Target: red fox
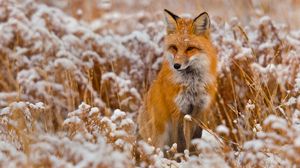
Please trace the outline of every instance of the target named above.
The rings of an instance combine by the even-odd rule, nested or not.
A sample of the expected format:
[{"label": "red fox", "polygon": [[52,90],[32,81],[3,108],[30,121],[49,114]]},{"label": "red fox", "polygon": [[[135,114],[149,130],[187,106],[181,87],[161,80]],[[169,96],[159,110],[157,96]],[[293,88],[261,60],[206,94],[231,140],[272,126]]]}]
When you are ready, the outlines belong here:
[{"label": "red fox", "polygon": [[[208,15],[205,11],[193,19],[189,18],[182,18],[165,9],[164,11],[166,22],[167,35],[165,37],[165,47],[164,60],[160,71],[156,79],[152,84],[144,99],[143,105],[140,110],[138,116],[139,134],[145,140],[149,140],[154,146],[162,148],[166,145],[171,145],[176,142],[178,151],[182,151],[187,148],[183,133],[184,125],[184,116],[188,114],[193,118],[200,119],[200,114],[209,109],[210,105],[214,100],[217,84],[216,80],[217,72],[216,68],[217,64],[217,55],[210,38],[210,20]],[[197,124],[192,124],[188,126],[189,137],[194,138],[201,138],[202,130]]]}]

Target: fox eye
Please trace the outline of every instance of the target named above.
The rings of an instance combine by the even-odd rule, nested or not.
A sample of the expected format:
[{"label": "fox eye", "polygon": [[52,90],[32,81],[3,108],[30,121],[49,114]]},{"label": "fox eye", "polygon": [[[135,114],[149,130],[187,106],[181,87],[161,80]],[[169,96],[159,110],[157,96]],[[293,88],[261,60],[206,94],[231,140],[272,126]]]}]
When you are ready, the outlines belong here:
[{"label": "fox eye", "polygon": [[186,50],[186,52],[190,52],[198,49],[195,47],[188,47]]},{"label": "fox eye", "polygon": [[171,52],[176,53],[178,49],[177,48],[175,45],[171,45],[169,48],[170,51],[171,49]]}]

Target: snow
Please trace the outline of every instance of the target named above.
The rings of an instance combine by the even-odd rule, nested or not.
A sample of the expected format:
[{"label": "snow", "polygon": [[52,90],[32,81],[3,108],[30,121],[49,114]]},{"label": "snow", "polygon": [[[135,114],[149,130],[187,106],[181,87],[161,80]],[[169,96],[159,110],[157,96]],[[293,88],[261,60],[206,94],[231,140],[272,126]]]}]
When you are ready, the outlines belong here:
[{"label": "snow", "polygon": [[259,46],[259,50],[262,50],[275,47],[276,43],[273,41],[268,41],[264,43]]},{"label": "snow", "polygon": [[83,102],[79,105],[79,109],[83,111],[89,109],[91,106],[87,104],[84,102]]},{"label": "snow", "polygon": [[242,48],[240,53],[235,56],[236,59],[242,59],[249,58],[249,59],[253,58],[253,56],[251,48]]},{"label": "snow", "polygon": [[111,120],[114,121],[119,120],[125,117],[126,113],[118,109],[116,109],[111,117]]},{"label": "snow", "polygon": [[275,65],[274,64],[270,64],[265,67],[262,67],[260,64],[254,63],[252,65],[253,68],[263,74],[270,73],[274,72],[276,69],[275,70]]},{"label": "snow", "polygon": [[97,107],[92,107],[89,113],[89,116],[91,116],[95,114],[99,113],[99,108]]},{"label": "snow", "polygon": [[[227,167],[225,168],[230,167],[226,161],[225,162],[223,156],[209,150],[208,151],[202,152],[198,155],[192,155],[188,157],[187,156],[187,161],[183,161],[183,163],[181,163],[179,167],[187,167],[185,168],[192,167]],[[189,155],[187,150],[187,154],[186,152],[185,155]],[[209,159],[212,158],[214,159]]]},{"label": "snow", "polygon": [[114,130],[116,130],[117,127],[115,123],[112,122],[109,118],[105,117],[104,116],[101,120],[101,122],[106,124],[107,126],[108,124],[109,129]]},{"label": "snow", "polygon": [[188,121],[192,121],[192,119],[191,115],[188,115],[188,114],[184,116],[184,119]]},{"label": "snow", "polygon": [[297,74],[297,76],[295,80],[295,91],[298,92],[300,91],[300,70]]},{"label": "snow", "polygon": [[122,120],[120,124],[120,127],[122,127],[130,125],[134,125],[134,123],[131,119],[127,118],[126,118]]},{"label": "snow", "polygon": [[297,99],[294,97],[290,97],[288,101],[286,103],[287,106],[289,106],[293,105],[297,103]]},{"label": "snow", "polygon": [[192,140],[192,144],[193,143],[197,144],[199,149],[204,148],[212,148],[216,149],[221,148],[223,142],[222,141],[222,140],[217,137],[209,132],[205,130],[202,131],[202,136],[200,141],[196,140],[198,139]]},{"label": "snow", "polygon": [[300,148],[300,136],[298,136],[294,141],[295,146],[298,148]]},{"label": "snow", "polygon": [[257,134],[258,135],[261,131],[262,133],[262,128],[260,124],[255,124],[255,127],[253,128],[253,132]]},{"label": "snow", "polygon": [[[229,105],[239,114],[233,121],[233,129],[224,121],[213,131],[203,131],[203,137],[193,141],[198,153],[193,155],[187,150],[182,154],[177,153],[165,157],[164,152],[141,140],[136,134],[136,114],[141,104],[146,90],[154,79],[163,61],[163,44],[165,33],[161,13],[144,11],[128,13],[111,12],[113,7],[111,1],[97,1],[100,8],[105,10],[101,16],[90,23],[72,18],[71,13],[65,14],[63,10],[30,0],[22,1],[10,0],[0,5],[0,55],[1,59],[0,82],[1,91],[0,96],[0,167],[40,167],[44,163],[53,167],[206,167],[230,167],[232,162],[237,167],[255,167],[259,165],[263,167],[292,167],[299,164],[300,128],[299,110],[300,98],[299,94],[300,88],[299,56],[300,30],[290,30],[289,25],[275,23],[273,17],[265,16],[261,13],[250,17],[254,20],[245,25],[241,24],[239,18],[234,18],[227,22],[214,17],[211,18],[212,41],[218,52],[218,83],[221,88],[218,92],[218,103],[223,105],[220,110],[226,112]],[[230,145],[235,144],[231,139],[223,138],[222,134],[231,136],[231,132],[236,134],[239,138],[237,149],[233,150]],[[146,6],[153,1],[130,1],[120,3],[134,5],[141,4]],[[136,163],[135,149],[140,153],[141,164]],[[86,15],[82,7],[74,11],[79,15]],[[66,1],[56,2],[58,6],[67,7]],[[176,153],[177,144],[173,144],[171,150]],[[212,112],[213,116],[219,116],[219,110]],[[192,120],[191,116],[187,115],[183,119]],[[244,30],[245,35],[238,29],[239,25]],[[227,86],[231,81],[234,86]]]},{"label": "snow", "polygon": [[288,125],[287,121],[282,118],[279,117],[274,115],[270,115],[264,120],[263,124],[266,125],[271,125],[272,128],[277,129],[285,130],[287,127],[287,123]]},{"label": "snow", "polygon": [[268,16],[264,16],[260,18],[259,21],[260,26],[261,25],[265,25],[269,23],[270,21],[271,23],[271,18]]},{"label": "snow", "polygon": [[287,41],[292,44],[299,45],[300,45],[300,40],[298,40],[288,35],[287,37]]},{"label": "snow", "polygon": [[7,107],[0,110],[0,115],[8,115],[10,111],[10,109],[11,108]]},{"label": "snow", "polygon": [[254,110],[255,108],[255,104],[253,104],[251,100],[248,100],[248,103],[246,105],[246,109],[249,110]]},{"label": "snow", "polygon": [[264,144],[262,140],[251,140],[253,141],[249,141],[245,142],[244,146],[243,147],[247,150],[251,149],[252,150],[257,151],[261,150],[264,146]]},{"label": "snow", "polygon": [[145,154],[149,155],[153,153],[155,150],[156,149],[152,146],[143,141],[139,141],[139,145],[142,146],[143,151],[144,149]]},{"label": "snow", "polygon": [[295,110],[293,114],[292,120],[294,127],[297,131],[300,131],[300,110]]},{"label": "snow", "polygon": [[30,108],[37,109],[45,109],[45,106],[43,102],[38,102],[34,104],[27,102],[27,104],[28,104]]},{"label": "snow", "polygon": [[220,134],[230,135],[229,134],[229,129],[224,125],[220,125],[216,128],[216,132]]},{"label": "snow", "polygon": [[[58,157],[53,160],[59,160],[59,162],[54,162],[53,164],[63,163],[64,164],[71,164],[65,161],[73,157],[74,157],[73,163],[75,163],[77,167],[82,167],[91,166],[96,167],[102,165],[109,165],[115,167],[124,167],[131,162],[127,157],[126,154],[117,151],[113,151],[113,147],[107,144],[103,138],[98,136],[96,144],[85,142],[71,141],[70,139],[66,138],[59,139],[50,135],[42,136],[38,137],[45,142],[42,144],[34,144],[32,154],[40,157],[30,158],[34,162],[38,162],[38,159],[45,159],[50,156],[54,153],[58,151],[64,151],[68,153],[63,159]],[[48,152],[47,148],[44,148],[46,143],[53,146],[54,148]]]},{"label": "snow", "polygon": [[[23,165],[27,164],[27,162],[25,154],[19,151],[12,145],[3,141],[0,141],[0,165],[5,165],[9,167],[16,167],[23,164]],[[15,158],[14,162],[12,162],[11,163],[10,158]]]},{"label": "snow", "polygon": [[64,125],[71,124],[72,123],[77,124],[81,122],[80,118],[76,116],[71,116],[73,117],[68,118],[64,121]]},{"label": "snow", "polygon": [[99,2],[98,0],[97,7],[99,7],[101,9],[110,9],[112,6],[112,2],[109,0],[100,0]]},{"label": "snow", "polygon": [[37,70],[31,69],[27,70],[22,70],[22,71],[18,73],[17,80],[20,83],[28,83],[35,80],[35,81],[39,79],[40,79],[40,77],[38,73],[35,71]]}]

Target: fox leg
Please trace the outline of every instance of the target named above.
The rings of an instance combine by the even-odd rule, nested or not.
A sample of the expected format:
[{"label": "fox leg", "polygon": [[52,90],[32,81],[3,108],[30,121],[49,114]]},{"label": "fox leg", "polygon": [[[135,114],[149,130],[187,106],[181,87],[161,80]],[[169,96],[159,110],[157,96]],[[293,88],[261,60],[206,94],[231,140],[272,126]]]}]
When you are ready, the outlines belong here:
[{"label": "fox leg", "polygon": [[182,152],[186,149],[190,149],[191,147],[191,140],[197,138],[201,138],[202,132],[202,131],[201,127],[197,126],[196,124],[191,121],[186,121],[188,120],[184,119],[183,120],[178,126],[178,133],[177,146],[178,152]]},{"label": "fox leg", "polygon": [[193,110],[194,110],[194,106],[192,104],[188,104],[185,109],[186,109],[183,113],[182,111],[178,121],[178,125],[174,130],[176,129],[177,131],[177,148],[178,152],[182,152],[186,149],[189,149],[190,145],[190,143],[193,131],[193,125],[192,121],[187,121],[189,120],[185,119],[183,114],[192,114]]},{"label": "fox leg", "polygon": [[[153,108],[151,113],[149,113],[150,115],[150,122],[148,126],[149,132],[147,133],[148,137],[146,137],[151,139],[151,144],[155,146],[156,147],[162,148],[166,145],[170,145],[168,143],[171,138],[170,136],[169,138],[170,123],[167,117],[166,118],[163,111],[156,110],[158,109]],[[163,115],[158,115],[155,113],[161,114]],[[145,122],[147,122],[146,120]]]},{"label": "fox leg", "polygon": [[178,129],[179,127],[179,123],[178,125],[179,121],[178,116],[174,116],[172,117],[172,121],[171,130],[172,128],[171,135],[171,140],[169,144],[169,146],[171,146],[175,143],[179,143],[177,142],[179,135]]},{"label": "fox leg", "polygon": [[200,126],[196,125],[195,124],[195,128],[192,139],[201,138],[202,136],[202,130],[203,130]]},{"label": "fox leg", "polygon": [[152,125],[152,133],[150,137],[151,137],[151,143],[156,147],[162,148],[167,144],[168,140],[168,127],[166,124],[167,123],[154,122]]},{"label": "fox leg", "polygon": [[178,135],[177,144],[177,148],[178,152],[182,152],[181,153],[186,149],[186,144],[184,135],[184,131],[183,122],[181,122],[183,121],[179,122],[177,129]]},{"label": "fox leg", "polygon": [[[202,136],[202,129],[199,125],[198,123],[193,122],[193,126],[192,139],[201,138]],[[199,109],[200,108],[195,108],[195,111],[197,112],[192,112],[196,115],[192,116],[193,118],[197,118],[197,120],[200,120],[201,118],[201,113],[205,112],[204,111]]]},{"label": "fox leg", "polygon": [[[202,128],[196,123],[185,118],[182,118],[180,123],[182,123],[183,124],[179,126],[178,131],[178,138],[179,148],[181,152],[185,149],[191,149],[193,152],[193,147],[191,147],[191,141],[192,139],[201,138],[202,136]],[[198,116],[193,116],[193,114],[200,114],[195,111],[199,110],[200,109],[191,105],[190,105],[188,113],[192,115],[192,117],[196,117]]]}]

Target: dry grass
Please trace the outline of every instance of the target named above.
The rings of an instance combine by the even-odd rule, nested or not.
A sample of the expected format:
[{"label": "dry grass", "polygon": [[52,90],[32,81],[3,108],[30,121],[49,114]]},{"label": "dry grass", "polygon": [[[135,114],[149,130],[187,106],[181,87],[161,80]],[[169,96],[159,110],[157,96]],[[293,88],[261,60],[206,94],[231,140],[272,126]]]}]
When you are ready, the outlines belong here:
[{"label": "dry grass", "polygon": [[[153,3],[142,2],[130,4],[131,1],[115,1],[99,6],[95,5],[95,0],[80,2],[60,1],[31,1],[5,0],[0,2],[0,144],[0,166],[23,167],[146,167],[151,165],[155,167],[227,167],[292,167],[300,164],[300,46],[300,31],[295,31],[299,23],[294,23],[299,17],[297,11],[298,1],[286,1],[283,8],[289,11],[287,15],[281,15],[279,7],[284,3],[278,0],[277,5],[271,5],[271,1],[249,2],[242,4],[238,1],[201,1],[202,7],[195,2],[188,3],[181,1],[176,4],[169,1]],[[212,15],[212,38],[219,54],[218,96],[216,102],[211,110],[203,115],[203,119],[197,122],[210,133],[222,140],[221,147],[204,139],[192,141],[197,146],[196,155],[189,155],[189,151],[179,154],[174,146],[164,153],[143,141],[137,139],[135,118],[143,96],[159,69],[162,61],[164,28],[160,8],[168,6],[181,12],[194,13],[202,8],[207,9]],[[42,2],[55,7],[41,5]],[[226,12],[230,6],[234,10]]]}]

